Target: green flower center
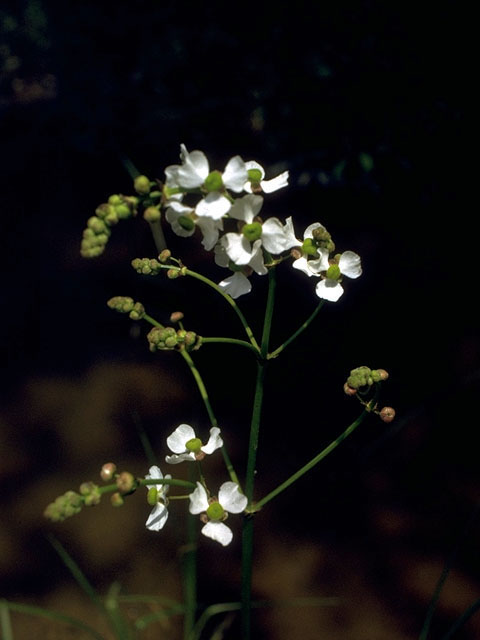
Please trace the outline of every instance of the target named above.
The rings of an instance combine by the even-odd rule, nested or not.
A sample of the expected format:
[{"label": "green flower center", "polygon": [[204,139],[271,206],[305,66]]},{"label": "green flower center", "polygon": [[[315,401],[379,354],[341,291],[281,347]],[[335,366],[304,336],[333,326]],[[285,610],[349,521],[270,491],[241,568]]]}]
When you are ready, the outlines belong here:
[{"label": "green flower center", "polygon": [[250,168],[247,172],[249,181],[254,183],[258,183],[261,181],[262,177],[262,173],[259,169],[255,168],[251,169]]},{"label": "green flower center", "polygon": [[147,495],[147,501],[150,506],[155,506],[157,503],[158,491],[157,487],[154,486],[149,489]]},{"label": "green flower center", "polygon": [[219,502],[214,502],[210,504],[206,512],[209,519],[216,521],[223,519],[225,511]]},{"label": "green flower center", "polygon": [[192,438],[187,442],[185,446],[187,451],[195,453],[197,453],[201,450],[202,442],[199,438]]},{"label": "green flower center", "polygon": [[205,189],[209,192],[218,191],[222,189],[224,185],[223,184],[222,176],[219,171],[215,170],[210,173],[207,177],[203,185]]},{"label": "green flower center", "polygon": [[334,265],[330,265],[326,273],[326,277],[333,280],[337,281],[339,280],[341,276],[341,272],[339,266],[336,264],[332,264]]},{"label": "green flower center", "polygon": [[187,231],[190,231],[194,229],[195,225],[194,221],[188,216],[181,215],[177,220],[178,224],[184,229]]},{"label": "green flower center", "polygon": [[258,222],[251,222],[253,223],[243,225],[242,231],[243,235],[251,242],[253,242],[261,237],[262,233],[262,225]]},{"label": "green flower center", "polygon": [[303,243],[302,248],[302,253],[303,253],[310,256],[318,256],[316,247],[314,241],[310,238],[306,238]]}]

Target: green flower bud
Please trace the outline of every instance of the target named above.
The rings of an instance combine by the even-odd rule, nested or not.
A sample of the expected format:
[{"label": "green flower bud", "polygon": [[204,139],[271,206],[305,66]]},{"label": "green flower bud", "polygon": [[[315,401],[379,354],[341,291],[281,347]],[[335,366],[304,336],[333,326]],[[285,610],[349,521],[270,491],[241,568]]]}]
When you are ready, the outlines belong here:
[{"label": "green flower bud", "polygon": [[157,503],[158,490],[157,487],[153,486],[148,490],[147,497],[147,501],[150,506],[155,506]]},{"label": "green flower bud", "polygon": [[212,502],[207,509],[206,513],[209,519],[216,521],[222,520],[225,514],[225,511],[219,502]]},{"label": "green flower bud", "polygon": [[216,170],[210,173],[205,180],[203,185],[207,192],[218,191],[224,187],[221,173]]},{"label": "green flower bud", "polygon": [[140,175],[135,178],[134,183],[134,188],[136,192],[140,195],[147,195],[150,191],[150,180],[145,175]]},{"label": "green flower bud", "polygon": [[387,371],[383,369],[379,369],[377,370],[372,370],[371,374],[372,376],[373,381],[376,382],[384,381],[388,379],[389,375]]},{"label": "green flower bud", "polygon": [[131,261],[132,266],[140,275],[157,275],[161,271],[161,267],[159,262],[155,259],[143,258],[137,258]]},{"label": "green flower bud", "polygon": [[170,320],[172,323],[176,323],[181,321],[184,317],[184,315],[182,312],[178,311],[176,312],[172,312],[171,317],[170,315]]},{"label": "green flower bud", "polygon": [[127,203],[123,202],[121,204],[115,205],[115,212],[119,219],[127,219],[131,217],[132,213],[131,209]]},{"label": "green flower bud", "polygon": [[114,207],[110,204],[106,203],[102,203],[96,208],[95,213],[100,219],[104,219],[105,218],[113,211],[114,211]]},{"label": "green flower bud", "polygon": [[179,277],[181,275],[179,270],[175,269],[169,269],[167,272],[167,277],[170,279],[175,279]]},{"label": "green flower bud", "polygon": [[150,206],[144,210],[143,216],[146,221],[150,223],[155,223],[160,221],[161,217],[161,213],[158,207]]},{"label": "green flower bud", "polygon": [[197,334],[195,332],[191,331],[187,331],[184,337],[184,342],[187,347],[193,346],[196,342],[197,338]]},{"label": "green flower bud", "polygon": [[114,194],[109,197],[108,202],[111,205],[118,205],[122,203],[122,199],[120,195],[118,194]]},{"label": "green flower bud", "polygon": [[114,207],[113,210],[110,212],[108,214],[104,219],[105,223],[110,227],[116,225],[119,221],[119,217],[116,209]]},{"label": "green flower bud", "polygon": [[130,311],[129,317],[133,320],[137,321],[142,319],[143,318],[145,314],[145,309],[144,307],[141,303],[137,302],[134,304],[134,308]]},{"label": "green flower bud", "polygon": [[185,446],[186,450],[193,453],[197,453],[201,450],[202,442],[199,438],[194,438],[190,440],[185,444]]},{"label": "green flower bud", "polygon": [[88,219],[87,223],[87,227],[93,231],[96,235],[104,233],[109,233],[108,228],[104,221],[96,216],[93,216]]},{"label": "green flower bud", "polygon": [[242,234],[251,242],[253,242],[261,237],[262,233],[262,225],[258,222],[252,222],[252,223],[244,225],[242,229]]},{"label": "green flower bud", "polygon": [[358,389],[357,390],[363,386],[370,386],[373,382],[370,368],[363,366],[355,369],[350,372],[350,375],[347,379],[347,385],[354,389]]}]

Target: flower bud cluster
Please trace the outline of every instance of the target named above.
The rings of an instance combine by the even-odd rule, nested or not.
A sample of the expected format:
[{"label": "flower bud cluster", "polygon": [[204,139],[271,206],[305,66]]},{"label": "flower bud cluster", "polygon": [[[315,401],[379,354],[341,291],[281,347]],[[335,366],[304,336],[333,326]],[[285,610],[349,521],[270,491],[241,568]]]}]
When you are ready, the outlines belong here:
[{"label": "flower bud cluster", "polygon": [[54,522],[64,521],[67,518],[79,513],[84,505],[84,497],[75,491],[67,491],[66,493],[56,498],[55,501],[47,506],[44,512],[44,516]]},{"label": "flower bud cluster", "polygon": [[[373,370],[366,366],[361,366],[351,371],[349,377],[347,378],[346,385],[349,389],[356,391],[364,387],[369,387],[378,382],[386,380],[388,377],[388,373],[383,369]],[[348,393],[347,389],[345,393]]]},{"label": "flower bud cluster", "polygon": [[142,275],[157,275],[162,269],[162,268],[158,260],[154,259],[144,258],[134,258],[131,263],[136,272]]},{"label": "flower bud cluster", "polygon": [[102,254],[111,234],[111,227],[115,226],[121,219],[127,219],[137,214],[138,197],[132,196],[126,196],[119,194],[115,194],[110,196],[107,202],[101,204],[96,208],[95,215],[89,218],[86,229],[84,230],[81,245],[81,257],[90,258],[96,257]]},{"label": "flower bud cluster", "polygon": [[172,327],[153,327],[150,331],[147,336],[150,351],[154,352],[158,350],[172,350],[178,348],[184,347],[189,351],[194,349],[198,349],[201,345],[201,337],[192,331],[187,331],[183,329],[176,329]]},{"label": "flower bud cluster", "polygon": [[145,307],[139,302],[135,302],[132,298],[125,296],[114,296],[106,302],[109,308],[121,313],[128,313],[130,318],[133,320],[141,320],[145,314]]}]

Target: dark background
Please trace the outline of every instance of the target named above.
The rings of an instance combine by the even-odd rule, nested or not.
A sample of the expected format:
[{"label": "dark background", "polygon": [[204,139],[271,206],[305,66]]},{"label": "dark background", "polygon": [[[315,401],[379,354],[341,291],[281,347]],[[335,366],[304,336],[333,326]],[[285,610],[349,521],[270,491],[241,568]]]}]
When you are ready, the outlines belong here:
[{"label": "dark background", "polygon": [[[467,204],[470,133],[465,117],[469,67],[468,15],[460,3],[426,5],[365,1],[333,3],[200,4],[164,2],[22,2],[2,4],[0,35],[1,171],[3,370],[0,440],[3,523],[0,534],[0,590],[5,597],[92,615],[43,535],[53,529],[101,592],[118,579],[127,592],[178,593],[175,516],[169,529],[155,536],[143,530],[148,508],[138,496],[114,513],[107,504],[55,527],[42,521],[42,509],[57,495],[95,476],[107,459],[142,476],[147,468],[135,424],[141,423],[162,459],[165,437],[182,421],[207,431],[208,419],[188,373],[175,353],[149,354],[144,328],[110,311],[104,302],[114,294],[139,298],[159,321],[166,322],[171,311],[183,309],[188,327],[205,335],[243,336],[236,319],[211,292],[193,281],[140,278],[128,265],[133,257],[156,255],[147,225],[140,218],[115,227],[105,255],[93,261],[79,258],[79,243],[87,219],[111,193],[132,193],[125,157],[150,176],[162,178],[165,166],[178,162],[179,144],[203,151],[220,170],[233,154],[261,162],[270,176],[289,168],[290,187],[265,199],[265,214],[294,217],[298,236],[311,221],[326,224],[340,250],[351,249],[362,255],[364,273],[337,304],[327,304],[314,326],[271,367],[259,456],[258,495],[264,495],[334,438],[356,416],[356,403],[341,392],[350,368],[363,364],[390,370],[384,401],[396,408],[398,417],[390,426],[371,419],[329,459],[258,516],[256,597],[269,599],[302,595],[340,596],[336,607],[302,610],[303,627],[290,609],[257,614],[258,638],[405,639],[417,638],[437,579],[457,541],[460,546],[433,627],[436,638],[480,595],[477,521],[461,536],[478,503],[479,483],[476,442],[479,353],[472,205]],[[234,347],[205,346],[196,357],[239,471],[243,468],[254,363]],[[282,264],[272,343],[279,344],[307,317],[316,304],[311,281]],[[239,530],[234,544],[225,552],[202,540],[201,585],[209,601],[237,598]],[[218,281],[225,276],[194,239],[178,239],[166,230],[173,253]],[[254,292],[238,301],[249,317],[262,316],[266,279],[253,277]],[[473,639],[480,630],[474,618],[456,638]],[[19,617],[19,637],[32,637]],[[173,637],[173,630],[156,630],[158,637]]]}]

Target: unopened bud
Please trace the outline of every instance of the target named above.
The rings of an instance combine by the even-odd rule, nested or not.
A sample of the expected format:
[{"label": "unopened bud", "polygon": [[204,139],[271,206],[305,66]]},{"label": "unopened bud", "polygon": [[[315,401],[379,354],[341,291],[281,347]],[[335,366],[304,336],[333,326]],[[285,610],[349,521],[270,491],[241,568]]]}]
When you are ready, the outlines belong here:
[{"label": "unopened bud", "polygon": [[105,463],[102,467],[100,472],[100,476],[103,481],[106,482],[110,481],[113,477],[116,471],[116,466],[114,463],[110,462],[109,463]]},{"label": "unopened bud", "polygon": [[134,476],[130,472],[124,471],[126,472],[122,472],[117,476],[116,481],[117,486],[121,494],[127,494],[134,491],[136,487],[136,482]]},{"label": "unopened bud", "polygon": [[124,499],[120,493],[116,492],[112,494],[111,498],[111,502],[112,506],[117,507],[121,507],[124,503]]},{"label": "unopened bud", "polygon": [[171,269],[167,270],[167,277],[170,279],[175,279],[179,277],[180,273],[178,269]]},{"label": "unopened bud", "polygon": [[175,323],[179,322],[184,318],[184,314],[182,312],[178,311],[177,312],[173,312],[170,317],[170,321],[173,323]]},{"label": "unopened bud", "polygon": [[392,422],[395,416],[395,410],[391,407],[383,407],[380,412],[379,415],[382,421],[386,423],[388,423]]},{"label": "unopened bud", "polygon": [[158,259],[163,265],[165,263],[170,259],[171,255],[171,251],[167,249],[165,249],[159,254]]},{"label": "unopened bud", "polygon": [[156,207],[152,206],[148,206],[150,207],[146,208],[143,214],[144,219],[148,222],[151,223],[159,222],[161,218],[161,214],[160,210]]},{"label": "unopened bud", "polygon": [[355,395],[357,393],[357,389],[354,388],[349,386],[347,383],[345,383],[343,389],[345,394],[351,396]]},{"label": "unopened bud", "polygon": [[150,191],[150,180],[145,175],[140,175],[135,178],[134,183],[134,188],[136,192],[140,195],[147,195]]}]

